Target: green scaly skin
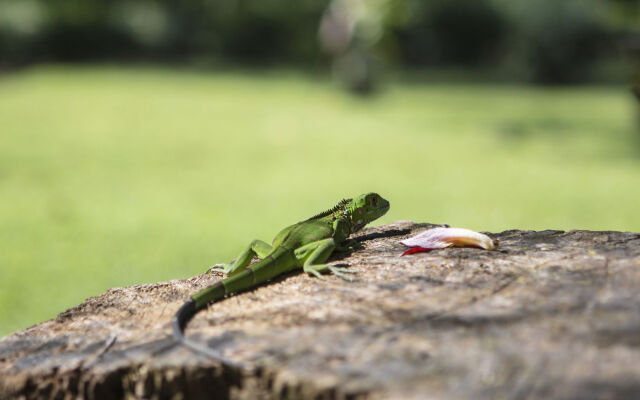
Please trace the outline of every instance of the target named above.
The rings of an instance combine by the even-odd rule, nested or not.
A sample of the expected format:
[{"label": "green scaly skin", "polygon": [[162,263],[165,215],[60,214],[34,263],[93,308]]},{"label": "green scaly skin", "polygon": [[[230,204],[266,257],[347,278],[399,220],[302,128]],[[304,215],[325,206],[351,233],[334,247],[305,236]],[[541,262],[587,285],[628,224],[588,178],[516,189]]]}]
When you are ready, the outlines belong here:
[{"label": "green scaly skin", "polygon": [[[321,273],[330,272],[347,280],[346,269],[326,264],[325,263],[335,249],[344,249],[349,235],[358,231],[369,223],[385,214],[390,208],[389,202],[375,193],[367,193],[352,199],[343,200],[331,209],[283,229],[275,238],[272,245],[257,239],[230,264],[218,265],[211,268],[227,273],[227,278],[193,295],[178,311],[173,320],[174,339],[192,348],[226,363],[233,364],[211,349],[197,344],[185,338],[183,332],[188,321],[197,311],[232,294],[252,288],[285,273],[298,269],[322,279]],[[252,265],[249,265],[255,255],[261,260]]]}]

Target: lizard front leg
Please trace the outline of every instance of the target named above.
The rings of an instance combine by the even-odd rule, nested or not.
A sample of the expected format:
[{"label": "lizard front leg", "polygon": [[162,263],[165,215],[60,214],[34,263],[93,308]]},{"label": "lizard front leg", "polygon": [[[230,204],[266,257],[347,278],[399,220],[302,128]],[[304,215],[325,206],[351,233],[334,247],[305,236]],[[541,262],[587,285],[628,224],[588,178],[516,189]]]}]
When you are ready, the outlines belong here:
[{"label": "lizard front leg", "polygon": [[324,279],[321,274],[322,273],[328,271],[346,280],[352,280],[344,273],[350,273],[345,268],[333,266],[328,264],[324,264],[336,247],[336,242],[332,237],[307,244],[295,250],[294,253],[299,262],[302,263],[303,271],[307,273],[312,274],[321,279]]},{"label": "lizard front leg", "polygon": [[225,273],[231,276],[247,267],[250,263],[253,257],[256,256],[260,259],[265,258],[273,249],[271,245],[261,240],[253,240],[248,248],[243,251],[235,260],[228,264],[217,264],[209,268],[210,269],[206,272],[217,271]]},{"label": "lizard front leg", "polygon": [[363,246],[357,241],[353,239],[348,238],[350,231],[349,225],[342,219],[337,219],[333,224],[334,238],[336,246],[335,250],[341,252],[353,251],[354,250]]}]

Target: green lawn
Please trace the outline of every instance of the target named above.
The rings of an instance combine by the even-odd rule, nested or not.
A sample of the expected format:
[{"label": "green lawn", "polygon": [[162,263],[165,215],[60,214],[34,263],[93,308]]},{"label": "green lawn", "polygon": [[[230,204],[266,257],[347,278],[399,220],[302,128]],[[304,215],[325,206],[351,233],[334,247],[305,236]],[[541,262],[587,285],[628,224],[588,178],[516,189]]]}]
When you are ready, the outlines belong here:
[{"label": "green lawn", "polygon": [[270,239],[280,228],[331,206],[343,197],[376,190],[393,204],[380,224],[402,219],[443,223],[480,230],[531,229],[605,229],[640,231],[640,135],[633,130],[634,104],[626,88],[602,87],[544,89],[510,85],[390,83],[382,95],[366,101],[349,96],[325,80],[289,72],[249,73],[203,73],[146,68],[86,67],[40,67],[0,77],[0,335],[55,316],[59,312],[111,287],[188,277],[201,272],[214,263],[230,260],[253,238]]}]

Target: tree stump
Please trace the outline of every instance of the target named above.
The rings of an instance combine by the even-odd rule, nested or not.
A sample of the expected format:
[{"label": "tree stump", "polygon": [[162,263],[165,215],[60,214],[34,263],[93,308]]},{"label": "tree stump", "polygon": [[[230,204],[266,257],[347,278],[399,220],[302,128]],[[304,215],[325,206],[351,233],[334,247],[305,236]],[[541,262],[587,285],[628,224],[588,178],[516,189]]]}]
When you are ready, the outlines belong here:
[{"label": "tree stump", "polygon": [[331,263],[346,264],[357,273],[351,283],[330,275],[323,281],[298,272],[220,302],[198,313],[187,327],[185,335],[216,350],[240,365],[228,367],[173,342],[170,325],[173,314],[189,295],[223,278],[215,273],[189,279],[112,289],[50,319],[0,340],[0,398],[158,399],[162,398],[219,399],[290,398],[346,399],[361,398],[384,399],[524,399],[528,398],[583,399],[638,398],[640,394],[640,235],[636,233],[577,231],[508,231],[489,235],[500,240],[498,252],[459,247],[399,257],[404,248],[398,241],[433,225],[404,221],[363,230],[356,237],[363,247],[351,253],[337,253]]}]

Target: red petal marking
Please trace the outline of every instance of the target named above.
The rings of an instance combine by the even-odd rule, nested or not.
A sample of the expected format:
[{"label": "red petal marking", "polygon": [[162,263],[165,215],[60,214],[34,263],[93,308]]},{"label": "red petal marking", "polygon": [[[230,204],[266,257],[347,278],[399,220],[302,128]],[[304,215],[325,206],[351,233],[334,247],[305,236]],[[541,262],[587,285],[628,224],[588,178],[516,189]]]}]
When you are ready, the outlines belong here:
[{"label": "red petal marking", "polygon": [[402,256],[409,254],[411,254],[421,252],[428,252],[432,250],[433,249],[416,246],[417,247],[412,247],[404,251],[401,255]]}]

